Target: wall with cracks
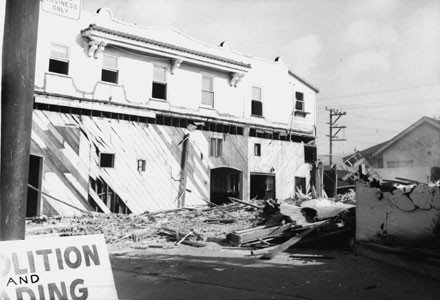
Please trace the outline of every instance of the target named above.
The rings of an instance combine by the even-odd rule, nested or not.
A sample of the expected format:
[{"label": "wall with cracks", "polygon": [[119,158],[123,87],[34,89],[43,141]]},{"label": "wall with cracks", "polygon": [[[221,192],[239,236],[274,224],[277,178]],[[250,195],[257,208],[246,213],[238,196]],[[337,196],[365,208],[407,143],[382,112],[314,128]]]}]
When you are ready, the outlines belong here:
[{"label": "wall with cracks", "polygon": [[357,200],[356,215],[356,240],[361,241],[372,241],[386,244],[397,245],[422,246],[433,245],[435,241],[433,227],[435,222],[440,222],[440,187],[432,187],[425,184],[411,185],[388,191],[381,190],[380,188],[371,187],[366,183],[356,183],[356,196]]}]

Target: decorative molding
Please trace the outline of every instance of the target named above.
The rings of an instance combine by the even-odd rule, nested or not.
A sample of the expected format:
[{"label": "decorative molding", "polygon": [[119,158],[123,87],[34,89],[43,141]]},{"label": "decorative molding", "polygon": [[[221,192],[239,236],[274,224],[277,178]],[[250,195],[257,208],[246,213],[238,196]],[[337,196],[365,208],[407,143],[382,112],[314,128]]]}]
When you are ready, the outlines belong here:
[{"label": "decorative molding", "polygon": [[89,40],[88,45],[89,47],[88,52],[88,56],[91,57],[93,56],[96,59],[101,55],[105,48],[107,44],[107,43],[103,41],[93,40]]},{"label": "decorative molding", "polygon": [[183,61],[183,59],[181,58],[177,58],[173,60],[170,72],[173,76],[175,71],[175,70],[180,67],[180,66]]},{"label": "decorative molding", "polygon": [[238,84],[244,76],[244,73],[238,72],[233,72],[235,73],[230,73],[230,79],[229,83],[231,87],[232,86],[237,87]]}]

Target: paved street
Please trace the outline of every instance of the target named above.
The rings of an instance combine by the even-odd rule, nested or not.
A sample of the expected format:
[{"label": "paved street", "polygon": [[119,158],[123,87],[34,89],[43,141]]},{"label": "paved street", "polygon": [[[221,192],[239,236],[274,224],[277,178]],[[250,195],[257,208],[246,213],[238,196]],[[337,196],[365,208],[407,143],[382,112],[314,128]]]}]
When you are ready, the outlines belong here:
[{"label": "paved street", "polygon": [[440,282],[426,278],[362,257],[338,250],[318,250],[294,249],[296,255],[320,255],[326,257],[315,259],[300,259],[291,257],[292,253],[284,253],[273,261],[263,261],[251,256],[249,251],[227,250],[222,253],[216,252],[187,255],[188,247],[180,247],[169,251],[136,251],[112,255],[112,264],[118,295],[121,300],[150,299],[256,299],[409,299],[438,299],[440,292]]}]

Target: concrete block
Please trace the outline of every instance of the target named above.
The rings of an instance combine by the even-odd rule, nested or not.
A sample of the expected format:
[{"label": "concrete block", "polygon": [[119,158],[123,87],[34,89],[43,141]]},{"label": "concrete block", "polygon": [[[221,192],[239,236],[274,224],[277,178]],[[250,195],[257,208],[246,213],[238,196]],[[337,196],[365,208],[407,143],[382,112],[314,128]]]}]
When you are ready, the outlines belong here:
[{"label": "concrete block", "polygon": [[418,184],[415,188],[411,193],[409,196],[413,203],[415,205],[421,209],[431,209],[432,202],[433,198],[433,190],[427,185]]}]

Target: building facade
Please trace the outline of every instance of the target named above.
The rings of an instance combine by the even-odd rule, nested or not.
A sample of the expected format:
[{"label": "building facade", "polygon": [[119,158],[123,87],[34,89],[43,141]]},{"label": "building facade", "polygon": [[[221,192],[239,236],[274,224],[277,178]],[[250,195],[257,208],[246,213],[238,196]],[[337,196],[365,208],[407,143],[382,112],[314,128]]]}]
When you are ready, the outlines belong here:
[{"label": "building facade", "polygon": [[40,12],[32,135],[28,206],[28,215],[73,215],[92,210],[105,212],[140,213],[186,206],[204,205],[208,202],[223,203],[230,196],[243,199],[284,198],[293,197],[296,186],[305,189],[310,183],[311,164],[316,158],[315,138],[316,100],[317,89],[290,71],[282,57],[268,61],[235,52],[226,41],[215,47],[194,40],[175,30],[143,27],[114,20],[110,10],[100,9],[97,13],[81,12],[77,18],[71,18],[44,10]]},{"label": "building facade", "polygon": [[345,164],[350,167],[355,173],[357,168],[360,164],[364,164],[371,175],[372,171],[376,176],[372,176],[381,179],[393,179],[397,177],[414,180],[425,183],[431,181],[433,169],[440,167],[440,120],[428,117],[423,117],[391,139],[387,141],[358,152],[350,156],[344,158]]}]

